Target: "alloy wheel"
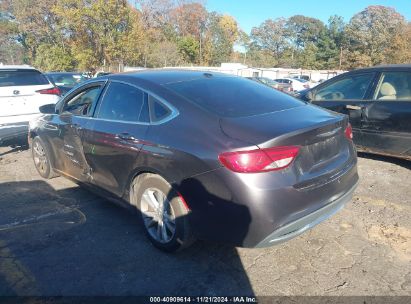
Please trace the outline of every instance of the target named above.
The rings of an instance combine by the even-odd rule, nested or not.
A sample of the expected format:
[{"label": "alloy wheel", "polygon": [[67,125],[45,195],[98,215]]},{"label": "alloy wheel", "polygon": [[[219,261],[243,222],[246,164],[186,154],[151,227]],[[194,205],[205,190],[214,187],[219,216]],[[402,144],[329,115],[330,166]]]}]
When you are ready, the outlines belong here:
[{"label": "alloy wheel", "polygon": [[167,243],[171,241],[174,236],[176,229],[175,215],[169,200],[165,194],[160,190],[156,188],[148,188],[143,193],[141,201],[141,211],[145,227],[152,238],[161,243]]},{"label": "alloy wheel", "polygon": [[39,141],[35,141],[33,144],[33,156],[34,162],[36,167],[41,173],[46,174],[48,167],[48,160],[46,155],[45,150],[41,143]]}]

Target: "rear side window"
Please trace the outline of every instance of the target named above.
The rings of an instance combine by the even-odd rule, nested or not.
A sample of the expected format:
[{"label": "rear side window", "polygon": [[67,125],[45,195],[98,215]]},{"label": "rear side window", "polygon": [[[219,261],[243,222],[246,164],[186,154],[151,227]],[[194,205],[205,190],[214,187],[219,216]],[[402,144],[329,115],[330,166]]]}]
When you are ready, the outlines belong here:
[{"label": "rear side window", "polygon": [[20,86],[41,85],[45,85],[50,83],[45,76],[36,70],[0,70],[0,87],[13,86]]},{"label": "rear side window", "polygon": [[396,71],[394,72],[382,72],[380,80],[377,89],[374,95],[374,99],[381,100],[398,100],[411,101],[411,72]]},{"label": "rear side window", "polygon": [[143,106],[145,93],[137,88],[133,86],[126,84],[114,82],[111,82],[105,94],[97,116],[99,118],[111,120],[131,122],[138,122]]},{"label": "rear side window", "polygon": [[169,115],[171,114],[171,110],[153,96],[149,95],[148,99],[150,107],[151,111],[150,109],[151,122],[156,122],[160,121],[164,119]]},{"label": "rear side window", "polygon": [[235,117],[248,116],[279,111],[304,105],[304,103],[292,97],[260,83],[237,77],[213,77],[209,78],[205,78],[189,81],[166,84],[167,87],[192,102],[209,111],[225,117]]}]

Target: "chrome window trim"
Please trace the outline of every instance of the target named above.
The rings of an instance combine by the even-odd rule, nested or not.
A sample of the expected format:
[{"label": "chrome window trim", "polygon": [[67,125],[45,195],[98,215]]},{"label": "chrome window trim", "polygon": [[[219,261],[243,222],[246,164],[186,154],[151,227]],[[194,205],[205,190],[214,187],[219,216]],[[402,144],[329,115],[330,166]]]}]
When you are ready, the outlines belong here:
[{"label": "chrome window trim", "polygon": [[127,121],[121,120],[116,120],[108,119],[93,117],[85,117],[88,119],[99,121],[113,122],[120,123],[128,124],[143,125],[147,126],[151,125],[150,123],[142,122]]},{"label": "chrome window trim", "polygon": [[[146,89],[134,84],[125,81],[109,79],[109,84],[101,97],[99,104],[98,110],[99,112],[101,104],[104,100],[105,95],[111,83],[115,82],[116,83],[120,83],[134,87],[155,98],[170,110],[170,114],[158,121],[154,122],[140,122],[117,120],[113,120],[95,117],[88,117],[94,119],[103,121],[114,122],[129,123],[141,125],[160,125],[166,123],[170,121],[179,115],[179,111],[172,105],[163,98],[152,92]],[[96,114],[94,115],[98,115],[98,112]]]}]

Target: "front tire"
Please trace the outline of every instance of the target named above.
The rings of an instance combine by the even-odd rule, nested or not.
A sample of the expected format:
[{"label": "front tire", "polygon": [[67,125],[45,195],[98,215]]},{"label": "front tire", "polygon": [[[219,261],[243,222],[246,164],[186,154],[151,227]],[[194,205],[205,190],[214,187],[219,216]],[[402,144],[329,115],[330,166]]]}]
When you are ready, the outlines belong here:
[{"label": "front tire", "polygon": [[176,191],[171,186],[168,182],[158,175],[152,174],[145,174],[136,178],[131,185],[130,198],[131,203],[137,207],[140,212],[140,218],[147,236],[154,246],[166,252],[173,252],[181,250],[191,245],[195,239],[192,234],[188,219],[189,211]]},{"label": "front tire", "polygon": [[51,166],[50,157],[50,155],[46,145],[40,137],[36,136],[32,141],[32,145],[31,148],[33,161],[37,171],[40,175],[42,177],[48,179],[50,179],[57,176],[54,172]]}]

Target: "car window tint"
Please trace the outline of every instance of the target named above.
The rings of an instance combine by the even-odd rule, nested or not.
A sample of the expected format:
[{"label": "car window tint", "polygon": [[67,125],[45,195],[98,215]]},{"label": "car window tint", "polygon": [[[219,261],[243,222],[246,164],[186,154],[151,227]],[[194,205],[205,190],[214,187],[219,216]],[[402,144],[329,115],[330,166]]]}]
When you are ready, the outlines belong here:
[{"label": "car window tint", "polygon": [[36,70],[0,70],[0,87],[11,86],[18,86],[41,85],[45,85],[50,83],[45,76]]},{"label": "car window tint", "polygon": [[368,73],[366,74],[359,74],[351,75],[347,76],[321,88],[315,93],[314,100],[344,100],[359,99],[363,99],[372,80],[375,73]]},{"label": "car window tint", "polygon": [[63,112],[69,112],[77,116],[90,116],[93,109],[97,101],[99,94],[100,90],[100,86],[96,86],[87,89],[83,91],[76,95],[67,102],[64,107]]},{"label": "car window tint", "polygon": [[304,103],[290,96],[284,94],[274,89],[260,83],[249,81],[245,79],[237,77],[212,77],[208,78],[203,78],[189,81],[166,84],[167,87],[188,100],[205,109],[221,116],[234,117],[248,116],[279,111],[303,105]]},{"label": "car window tint", "polygon": [[138,122],[140,113],[143,105],[144,96],[144,92],[133,86],[127,84],[112,82],[109,86],[103,98],[102,103],[97,116],[98,118],[121,121]]},{"label": "car window tint", "polygon": [[380,79],[379,83],[374,96],[374,99],[383,100],[400,100],[411,101],[411,72],[393,71],[395,72],[383,72]]},{"label": "car window tint", "polygon": [[166,106],[154,97],[150,95],[149,94],[148,100],[149,100],[151,116],[151,120],[152,122],[156,122],[162,120],[168,116],[171,112],[171,110]]}]

